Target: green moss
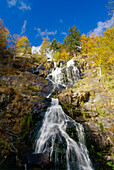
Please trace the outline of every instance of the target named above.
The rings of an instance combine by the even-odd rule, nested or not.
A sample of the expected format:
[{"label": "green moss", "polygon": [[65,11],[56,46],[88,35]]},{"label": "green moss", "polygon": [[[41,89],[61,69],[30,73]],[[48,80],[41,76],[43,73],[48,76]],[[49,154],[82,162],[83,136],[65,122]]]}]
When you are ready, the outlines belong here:
[{"label": "green moss", "polygon": [[103,133],[104,128],[102,123],[100,123],[100,128],[102,131]]},{"label": "green moss", "polygon": [[97,155],[100,157],[102,157],[102,152],[97,152]]},{"label": "green moss", "polygon": [[34,92],[39,92],[40,88],[39,87],[34,89],[36,91]]},{"label": "green moss", "polygon": [[32,86],[28,86],[28,89],[33,90],[35,88]]},{"label": "green moss", "polygon": [[112,161],[108,161],[107,164],[109,166],[113,168],[114,168],[114,165]]}]

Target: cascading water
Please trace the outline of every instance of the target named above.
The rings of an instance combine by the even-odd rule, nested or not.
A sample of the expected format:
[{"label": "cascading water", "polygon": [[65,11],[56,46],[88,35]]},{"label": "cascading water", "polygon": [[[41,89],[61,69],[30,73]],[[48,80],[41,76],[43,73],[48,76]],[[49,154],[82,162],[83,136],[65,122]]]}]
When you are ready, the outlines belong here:
[{"label": "cascading water", "polygon": [[[84,130],[82,125],[78,123],[75,122],[75,121],[65,114],[58,102],[58,99],[54,99],[52,98],[51,106],[46,111],[44,119],[43,124],[38,134],[36,142],[35,153],[50,153],[50,158],[51,160],[55,159],[55,163],[61,162],[66,162],[67,167],[65,167],[69,170],[71,169],[88,170],[92,170],[92,165],[90,160],[89,157],[87,149],[84,143]],[[77,132],[78,142],[75,142],[66,132],[67,128],[72,128],[70,127],[75,127]],[[63,153],[64,157],[62,161],[61,155],[62,157],[62,152],[66,152],[67,153]],[[55,147],[59,147],[60,144],[61,149]]]},{"label": "cascading water", "polygon": [[57,67],[55,63],[54,65],[55,69],[52,70],[52,74],[51,72],[47,77],[47,78],[55,83],[57,84],[55,85],[61,85],[65,87],[73,86],[73,85],[77,83],[80,78],[80,75],[79,70],[75,65],[75,61],[74,63],[73,59],[72,59],[68,61],[66,66],[64,67]]},{"label": "cascading water", "polygon": [[[71,118],[65,114],[60,105],[58,99],[53,99],[52,97],[51,102],[51,106],[47,108],[47,110],[45,114],[42,126],[38,133],[35,145],[35,154],[38,153],[49,153],[50,155],[50,160],[56,164],[54,169],[81,170],[92,170],[92,164],[89,158],[88,151],[85,145],[84,140],[84,130],[82,125],[76,122]],[[67,64],[66,69],[65,67],[67,74],[67,81],[71,84],[76,83],[79,79],[80,78],[78,69],[74,67],[74,63],[71,59]],[[62,70],[57,68],[48,76],[48,80],[51,74],[51,80],[54,85],[54,89],[56,84],[61,84],[66,86],[65,81],[61,81],[64,76],[63,77]],[[77,142],[71,137],[68,134],[68,129],[73,129],[71,128],[75,129],[75,136],[77,140]],[[72,67],[72,69],[68,68]],[[71,77],[73,77],[72,79],[71,81]]]}]

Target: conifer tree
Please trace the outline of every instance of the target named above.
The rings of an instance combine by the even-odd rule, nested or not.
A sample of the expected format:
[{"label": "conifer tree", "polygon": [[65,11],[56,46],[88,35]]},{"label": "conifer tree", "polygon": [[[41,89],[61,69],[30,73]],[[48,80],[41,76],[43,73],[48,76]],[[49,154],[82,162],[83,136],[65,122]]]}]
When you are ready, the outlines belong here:
[{"label": "conifer tree", "polygon": [[80,52],[80,47],[79,49],[80,43],[80,31],[76,29],[78,28],[74,26],[69,29],[69,34],[67,35],[66,36],[64,40],[63,47],[64,48],[68,51],[66,52],[70,52],[72,54],[78,54],[76,53]]}]

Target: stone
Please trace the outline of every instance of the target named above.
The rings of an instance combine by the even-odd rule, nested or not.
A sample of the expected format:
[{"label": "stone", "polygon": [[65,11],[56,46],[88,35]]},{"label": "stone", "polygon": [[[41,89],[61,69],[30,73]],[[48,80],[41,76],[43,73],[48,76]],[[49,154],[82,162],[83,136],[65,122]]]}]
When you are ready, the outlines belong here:
[{"label": "stone", "polygon": [[33,154],[29,155],[26,156],[26,162],[25,162],[27,165],[27,167],[42,167],[42,168],[49,165],[50,161],[50,157],[48,153],[47,154],[41,153],[37,154]]},{"label": "stone", "polygon": [[95,123],[91,122],[85,122],[84,124],[86,136],[87,143],[88,147],[89,145],[93,145],[94,146],[96,151],[100,151],[104,150],[108,147],[112,145],[111,144],[107,137],[106,133],[103,133],[99,127],[99,125]]}]

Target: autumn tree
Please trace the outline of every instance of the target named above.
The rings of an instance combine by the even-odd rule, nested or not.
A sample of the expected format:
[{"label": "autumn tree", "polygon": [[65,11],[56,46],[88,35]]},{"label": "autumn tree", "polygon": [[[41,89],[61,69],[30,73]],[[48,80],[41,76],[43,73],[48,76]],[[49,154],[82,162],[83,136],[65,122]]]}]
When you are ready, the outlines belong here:
[{"label": "autumn tree", "polygon": [[112,64],[114,64],[114,26],[111,28],[107,29],[104,33],[104,45],[106,48],[106,61],[108,65],[109,63]]},{"label": "autumn tree", "polygon": [[28,53],[28,51],[31,51],[30,44],[28,38],[26,36],[22,36],[22,37],[18,39],[16,44],[15,47],[16,52],[21,52],[25,54],[26,53]]},{"label": "autumn tree", "polygon": [[60,58],[63,60],[69,60],[69,54],[64,48],[60,55]]},{"label": "autumn tree", "polygon": [[64,40],[63,47],[63,48],[67,50],[67,52],[70,52],[72,54],[78,54],[76,53],[80,52],[80,46],[79,48],[80,44],[80,31],[76,29],[78,28],[74,26],[69,29],[69,34],[67,35],[66,36]]},{"label": "autumn tree", "polygon": [[87,46],[88,40],[89,38],[84,34],[82,34],[81,39],[81,53],[83,54],[87,54],[88,53],[88,49]]},{"label": "autumn tree", "polygon": [[50,45],[50,41],[48,37],[44,38],[42,43],[41,46],[40,52],[42,56],[46,56],[46,55],[49,51]]},{"label": "autumn tree", "polygon": [[109,66],[110,68],[112,64],[113,66],[114,60],[114,25],[113,27],[108,29],[105,32],[104,30],[104,35],[101,35],[101,34],[97,36],[94,34],[90,35],[87,37],[83,34],[81,37],[81,53],[84,54],[86,53],[89,61],[94,61],[99,68],[99,74],[101,77],[102,73],[108,72],[107,71]]},{"label": "autumn tree", "polygon": [[53,60],[54,62],[58,62],[60,60],[61,56],[60,57],[60,52],[54,52],[53,55]]},{"label": "autumn tree", "polygon": [[0,18],[0,54],[1,56],[4,55],[6,49],[8,45],[8,40],[7,39],[10,35],[9,30],[6,28],[5,27],[3,24],[3,22]]}]

